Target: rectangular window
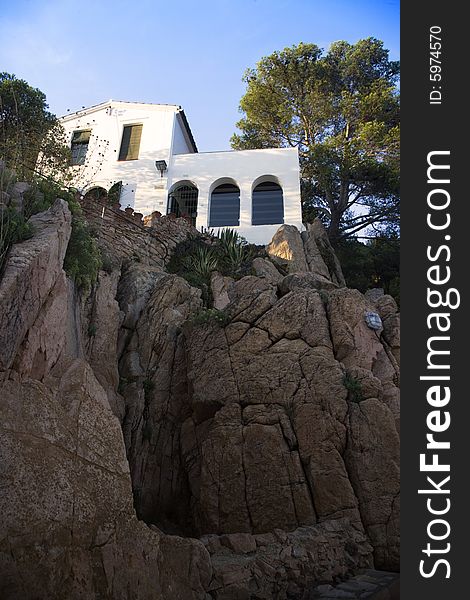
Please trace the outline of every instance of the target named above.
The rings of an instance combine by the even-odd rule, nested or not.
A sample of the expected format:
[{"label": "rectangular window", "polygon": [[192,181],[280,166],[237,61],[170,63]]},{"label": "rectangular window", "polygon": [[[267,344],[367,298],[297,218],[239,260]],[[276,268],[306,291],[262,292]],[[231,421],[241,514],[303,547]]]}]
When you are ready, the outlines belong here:
[{"label": "rectangular window", "polygon": [[85,159],[88,148],[90,138],[91,134],[91,130],[86,130],[74,131],[73,133],[71,145],[71,165],[82,165],[85,163]]},{"label": "rectangular window", "polygon": [[125,125],[124,127],[118,161],[136,160],[138,159],[142,129],[142,124],[136,124],[132,125]]}]

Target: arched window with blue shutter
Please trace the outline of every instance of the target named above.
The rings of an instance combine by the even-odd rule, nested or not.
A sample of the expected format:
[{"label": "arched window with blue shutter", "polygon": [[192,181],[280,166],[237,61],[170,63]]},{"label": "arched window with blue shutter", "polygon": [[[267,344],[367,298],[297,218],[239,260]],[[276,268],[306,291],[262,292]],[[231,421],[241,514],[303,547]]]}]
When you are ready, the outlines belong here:
[{"label": "arched window with blue shutter", "polygon": [[234,183],[224,183],[216,187],[212,192],[210,198],[209,227],[227,227],[239,226],[240,220],[240,189]]},{"label": "arched window with blue shutter", "polygon": [[284,212],[283,191],[281,187],[278,183],[270,181],[267,181],[257,184],[252,193],[252,225],[263,225],[274,224],[279,225],[284,223]]}]

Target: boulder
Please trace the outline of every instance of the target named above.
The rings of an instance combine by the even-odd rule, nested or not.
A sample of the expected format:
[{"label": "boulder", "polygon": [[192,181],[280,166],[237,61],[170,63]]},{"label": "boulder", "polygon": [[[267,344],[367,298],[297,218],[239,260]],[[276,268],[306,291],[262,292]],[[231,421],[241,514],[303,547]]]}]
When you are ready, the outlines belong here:
[{"label": "boulder", "polygon": [[377,299],[375,303],[378,312],[382,319],[384,320],[398,312],[398,308],[397,304],[395,300],[392,296],[388,295],[383,295]]},{"label": "boulder", "polygon": [[304,272],[309,270],[305,256],[302,239],[300,233],[296,227],[292,225],[282,225],[277,231],[269,244],[265,249],[273,261],[279,264],[287,269],[289,273]]},{"label": "boulder", "polygon": [[269,259],[257,257],[253,261],[253,268],[257,276],[265,278],[270,284],[276,285],[281,281],[283,277],[273,263]]},{"label": "boulder", "polygon": [[385,342],[390,348],[390,350],[399,368],[400,362],[400,315],[397,313],[386,318],[384,321],[383,338]]},{"label": "boulder", "polygon": [[116,297],[123,315],[124,319],[122,323],[122,327],[127,330],[133,330],[158,280],[166,275],[161,269],[134,262],[129,262],[125,264],[119,279]]},{"label": "boulder", "polygon": [[367,290],[364,295],[365,295],[366,299],[370,301],[371,303],[375,305],[375,304],[378,300],[384,296],[384,292],[383,288],[373,288],[368,290]]},{"label": "boulder", "polygon": [[399,401],[399,378],[398,365],[388,345],[380,334],[367,326],[365,318],[369,306],[364,297],[359,291],[343,288],[329,292],[328,311],[332,339],[336,358],[342,362],[348,370],[356,368],[362,368],[370,372],[381,381],[382,388],[377,397],[386,404],[394,416],[398,427],[400,414]]},{"label": "boulder", "polygon": [[345,458],[352,484],[360,504],[363,521],[374,550],[375,564],[386,570],[395,570],[399,560],[399,437],[394,425],[393,415],[381,401],[372,398],[357,404],[351,403],[349,418],[349,435],[346,449]]},{"label": "boulder", "polygon": [[271,291],[275,288],[267,278],[253,276],[249,275],[241,278],[229,286],[229,296],[231,301],[237,301],[240,299],[253,296],[266,291]]},{"label": "boulder", "polygon": [[313,223],[307,225],[307,229],[302,235],[306,260],[310,272],[317,273],[329,279],[340,287],[345,287],[346,285],[343,273],[338,259],[332,247],[325,229],[320,219],[316,218]]},{"label": "boulder", "polygon": [[231,534],[219,536],[221,546],[225,546],[234,552],[238,554],[248,554],[256,551],[257,546],[256,539],[252,535],[245,533],[234,533],[236,534]]},{"label": "boulder", "polygon": [[230,302],[230,298],[229,293],[235,281],[229,277],[225,277],[215,270],[211,276],[211,290],[213,298],[213,307],[219,310],[223,310]]},{"label": "boulder", "polygon": [[293,273],[285,277],[279,282],[278,287],[281,294],[284,295],[291,291],[306,289],[312,289],[329,291],[338,288],[338,285],[334,283],[329,279],[317,273]]}]

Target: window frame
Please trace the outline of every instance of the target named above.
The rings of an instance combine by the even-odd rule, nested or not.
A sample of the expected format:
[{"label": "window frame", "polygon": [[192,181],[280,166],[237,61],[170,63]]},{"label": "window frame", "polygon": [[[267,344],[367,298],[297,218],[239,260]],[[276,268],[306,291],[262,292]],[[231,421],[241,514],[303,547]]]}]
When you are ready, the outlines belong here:
[{"label": "window frame", "polygon": [[[220,182],[214,187],[210,193],[209,201],[208,220],[208,227],[213,228],[230,227],[228,228],[236,227],[240,227],[241,199],[241,192],[240,188],[237,183],[231,182]],[[224,187],[230,187],[238,190],[237,217],[236,222],[227,222],[219,224],[215,224],[212,222],[213,216],[212,212],[214,204],[213,194],[221,196],[225,193],[222,191],[217,192],[217,190]],[[229,192],[228,190],[225,194],[231,194],[235,195],[235,191]]]},{"label": "window frame", "polygon": [[[130,161],[139,160],[140,149],[142,136],[143,127],[143,123],[131,123],[127,124],[124,124],[122,129],[121,136],[121,140],[118,155],[117,162],[126,162]],[[136,156],[129,157],[129,152],[131,148],[132,128],[140,128],[140,133],[138,139],[137,148],[135,152]],[[123,145],[125,141],[126,130],[131,129],[127,143],[126,153],[125,156],[123,150],[124,146]]]},{"label": "window frame", "polygon": [[[271,225],[281,225],[285,223],[285,210],[284,191],[282,185],[277,181],[269,179],[270,180],[260,181],[257,184],[253,186],[251,194],[251,225],[255,227]],[[274,219],[267,219],[263,222],[259,222],[260,218],[258,215],[255,220],[256,204],[255,192],[261,193],[264,191],[259,189],[261,185],[266,187],[270,185],[278,189],[265,190],[267,193],[276,191],[280,191],[280,197],[275,199],[280,202],[280,207],[276,208],[280,210],[282,217],[280,221]]]},{"label": "window frame", "polygon": [[[71,155],[70,162],[71,166],[80,166],[84,165],[89,146],[89,142],[91,137],[92,129],[88,128],[86,129],[77,129],[72,132],[71,145],[70,147],[71,151]],[[75,138],[80,137],[76,134],[88,134],[86,141],[74,141]],[[79,152],[73,152],[76,148]]]}]

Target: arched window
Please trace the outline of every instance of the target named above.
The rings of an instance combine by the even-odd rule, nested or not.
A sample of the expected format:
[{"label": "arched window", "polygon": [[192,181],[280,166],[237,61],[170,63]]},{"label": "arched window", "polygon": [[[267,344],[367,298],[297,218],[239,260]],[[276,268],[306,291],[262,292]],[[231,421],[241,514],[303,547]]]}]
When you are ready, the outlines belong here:
[{"label": "arched window", "polygon": [[240,212],[240,191],[237,185],[230,183],[226,183],[218,186],[212,191],[210,201],[210,206],[209,227],[239,226]]},{"label": "arched window", "polygon": [[107,200],[108,191],[105,189],[101,187],[97,186],[90,189],[85,193],[84,198],[85,199],[89,200],[87,199],[103,202]]},{"label": "arched window", "polygon": [[168,199],[168,213],[175,214],[177,217],[186,216],[190,217],[193,225],[196,224],[198,196],[198,190],[194,185],[186,184],[177,185],[170,193]]},{"label": "arched window", "polygon": [[272,182],[264,182],[257,185],[254,189],[252,195],[252,225],[280,224],[284,224],[284,215],[283,192],[279,184]]}]

